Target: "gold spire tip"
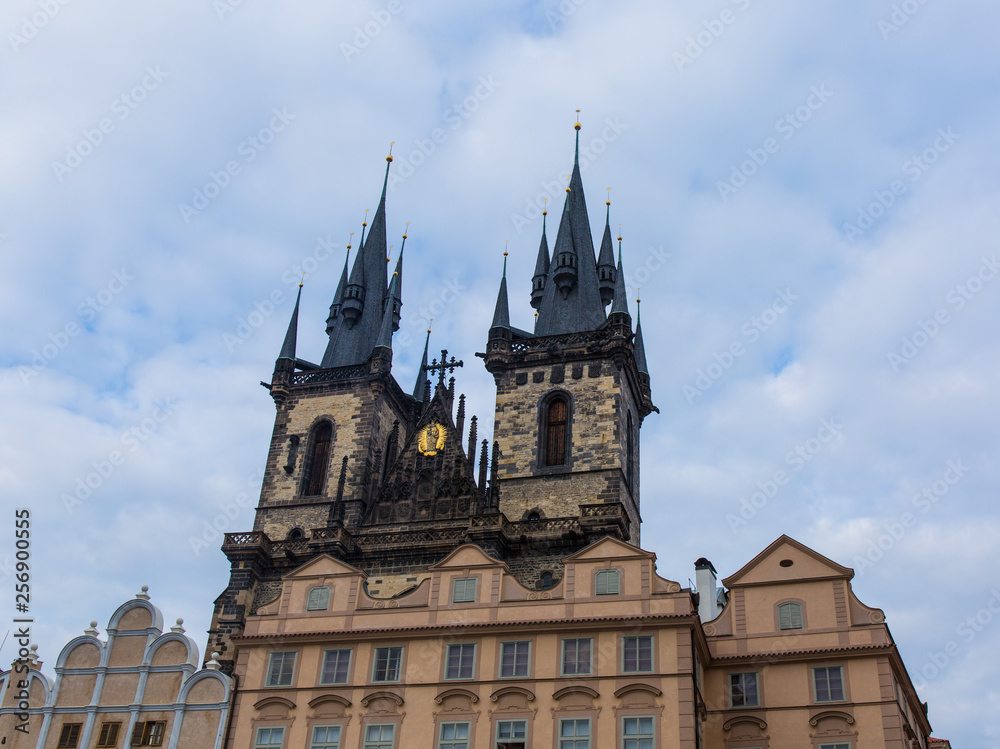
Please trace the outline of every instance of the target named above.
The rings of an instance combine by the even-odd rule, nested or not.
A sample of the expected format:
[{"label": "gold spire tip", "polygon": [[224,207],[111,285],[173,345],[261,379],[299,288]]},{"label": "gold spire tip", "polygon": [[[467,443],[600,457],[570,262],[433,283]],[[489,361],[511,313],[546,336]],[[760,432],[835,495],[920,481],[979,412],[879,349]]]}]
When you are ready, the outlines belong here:
[{"label": "gold spire tip", "polygon": [[574,125],[574,129],[578,131],[581,129],[581,124],[579,120],[580,109],[577,109],[576,112],[577,117]]},{"label": "gold spire tip", "polygon": [[393,161],[392,153],[392,148],[394,144],[393,140],[390,144],[389,153],[386,157],[386,161],[390,163]]}]

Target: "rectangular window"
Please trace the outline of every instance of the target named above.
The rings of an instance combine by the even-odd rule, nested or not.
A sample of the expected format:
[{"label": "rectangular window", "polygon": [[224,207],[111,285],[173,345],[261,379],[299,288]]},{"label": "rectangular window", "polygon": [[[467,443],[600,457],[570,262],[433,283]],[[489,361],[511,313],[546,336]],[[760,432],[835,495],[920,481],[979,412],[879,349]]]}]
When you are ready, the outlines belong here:
[{"label": "rectangular window", "polygon": [[61,749],[71,749],[77,747],[81,730],[82,724],[78,723],[69,723],[62,726],[57,746]]},{"label": "rectangular window", "polygon": [[368,725],[365,730],[365,740],[363,745],[363,749],[393,749],[394,744],[395,724],[377,724],[375,725]]},{"label": "rectangular window", "polygon": [[162,746],[165,729],[165,721],[148,721],[144,722],[137,722],[134,727],[131,742],[131,746]]},{"label": "rectangular window", "polygon": [[341,749],[340,741],[342,726],[314,726],[312,733],[312,737],[310,749]]},{"label": "rectangular window", "polygon": [[652,648],[653,642],[652,636],[629,636],[623,638],[623,655],[622,672],[627,673],[651,672],[653,668]]},{"label": "rectangular window", "polygon": [[437,749],[468,749],[469,745],[470,725],[467,721],[457,723],[442,723],[440,727],[440,735]]},{"label": "rectangular window", "polygon": [[759,706],[757,672],[730,673],[730,707],[754,707]]},{"label": "rectangular window", "polygon": [[826,743],[819,745],[819,749],[851,749],[851,745],[848,743]]},{"label": "rectangular window", "polygon": [[97,745],[98,748],[102,748],[116,747],[117,745],[121,724],[120,722],[107,722],[102,723]]},{"label": "rectangular window", "polygon": [[351,649],[337,649],[335,650],[326,650],[324,656],[324,663],[321,678],[321,684],[343,684],[347,683],[351,656]]},{"label": "rectangular window", "polygon": [[496,722],[496,749],[525,749],[526,743],[526,730],[527,722],[524,720],[502,720]]},{"label": "rectangular window", "polygon": [[595,591],[596,595],[617,595],[620,591],[620,575],[618,570],[601,570],[596,573]]},{"label": "rectangular window", "polygon": [[472,679],[474,671],[475,644],[451,644],[447,648],[445,679]]},{"label": "rectangular window", "polygon": [[654,717],[624,717],[622,727],[622,749],[654,749]]},{"label": "rectangular window", "polygon": [[816,668],[813,669],[816,701],[821,702],[843,701],[845,699],[841,666]]},{"label": "rectangular window", "polygon": [[577,639],[563,639],[562,644],[562,675],[589,675],[592,671],[591,655],[592,651],[592,638],[581,638]]},{"label": "rectangular window", "polygon": [[559,749],[590,749],[590,719],[561,719],[559,727]]},{"label": "rectangular window", "polygon": [[517,642],[501,642],[500,677],[504,678],[517,677],[527,677],[529,673],[530,641],[521,641]]},{"label": "rectangular window", "polygon": [[455,578],[453,582],[452,599],[453,603],[475,602],[477,591],[477,578]]},{"label": "rectangular window", "polygon": [[308,591],[306,611],[326,611],[329,607],[331,588],[323,586],[324,587],[314,587]]},{"label": "rectangular window", "polygon": [[267,686],[291,686],[293,682],[293,678],[296,655],[296,651],[271,652],[267,680]]},{"label": "rectangular window", "polygon": [[779,625],[779,630],[794,630],[803,628],[803,612],[801,604],[794,602],[787,602],[778,605]]},{"label": "rectangular window", "polygon": [[264,727],[257,729],[256,742],[255,740],[254,749],[281,749],[283,743],[284,727]]},{"label": "rectangular window", "polygon": [[372,680],[374,682],[391,682],[398,681],[400,677],[400,673],[403,648],[401,647],[381,647],[375,649],[375,655]]}]

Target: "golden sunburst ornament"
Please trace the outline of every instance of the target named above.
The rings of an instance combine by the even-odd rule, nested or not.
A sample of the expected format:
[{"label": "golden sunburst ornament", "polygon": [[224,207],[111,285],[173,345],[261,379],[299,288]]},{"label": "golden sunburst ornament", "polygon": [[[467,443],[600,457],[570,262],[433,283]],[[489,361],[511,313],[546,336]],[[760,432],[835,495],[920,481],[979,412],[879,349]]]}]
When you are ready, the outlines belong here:
[{"label": "golden sunburst ornament", "polygon": [[429,456],[433,456],[443,449],[447,433],[447,428],[442,424],[436,422],[432,422],[424,427],[418,434],[418,450],[422,455]]}]

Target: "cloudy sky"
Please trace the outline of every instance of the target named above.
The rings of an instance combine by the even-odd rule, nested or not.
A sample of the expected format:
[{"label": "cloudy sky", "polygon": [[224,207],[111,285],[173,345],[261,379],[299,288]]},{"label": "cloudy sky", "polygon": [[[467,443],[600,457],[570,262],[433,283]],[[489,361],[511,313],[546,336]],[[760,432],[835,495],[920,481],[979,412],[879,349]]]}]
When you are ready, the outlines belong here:
[{"label": "cloudy sky", "polygon": [[428,317],[434,317],[433,343],[466,360],[457,383],[489,432],[493,381],[473,354],[484,347],[506,240],[514,326],[531,327],[529,292],[544,199],[559,207],[572,158],[574,110],[580,109],[584,183],[598,240],[609,186],[613,228],[621,224],[631,305],[640,296],[656,413],[642,429],[644,546],[658,554],[660,573],[686,584],[700,555],[730,575],[784,532],[857,571],[853,588],[864,602],[882,608],[939,735],[970,749],[1000,742],[1000,693],[995,676],[1000,645],[1000,523],[996,514],[1000,282],[996,5],[982,0],[823,0],[807,3],[722,0],[664,3],[626,1],[267,3],[257,0],[173,0],[159,3],[8,0],[0,12],[3,106],[0,112],[0,304],[5,322],[0,348],[3,610],[14,616],[14,507],[31,508],[34,638],[50,667],[63,644],[95,618],[102,628],[117,605],[146,584],[169,622],[180,615],[199,644],[228,575],[218,530],[250,530],[275,408],[259,382],[269,377],[304,269],[300,356],[322,357],[325,319],[350,235],[377,202],[388,145],[395,141],[388,214],[390,245],[409,227],[402,326],[395,338],[394,373],[410,385]]}]

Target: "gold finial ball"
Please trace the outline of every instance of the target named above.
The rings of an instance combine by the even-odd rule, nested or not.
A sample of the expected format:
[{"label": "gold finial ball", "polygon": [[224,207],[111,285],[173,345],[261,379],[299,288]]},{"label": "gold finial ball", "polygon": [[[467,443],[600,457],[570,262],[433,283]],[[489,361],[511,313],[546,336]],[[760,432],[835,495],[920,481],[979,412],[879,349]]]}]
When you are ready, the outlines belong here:
[{"label": "gold finial ball", "polygon": [[407,234],[405,232],[402,236],[403,239],[406,239],[407,238]]},{"label": "gold finial ball", "polygon": [[300,281],[299,285],[298,285],[300,289],[302,288],[304,284]]},{"label": "gold finial ball", "polygon": [[386,160],[389,164],[390,163],[393,161],[393,158],[391,154],[390,154],[386,156]]},{"label": "gold finial ball", "polygon": [[581,128],[581,123],[577,121],[574,125],[574,129],[578,132]]},{"label": "gold finial ball", "polygon": [[609,206],[611,205],[611,201],[609,200],[607,200],[606,203],[607,206]]},{"label": "gold finial ball", "polygon": [[622,240],[622,236],[619,235],[617,238],[617,239],[620,243]]},{"label": "gold finial ball", "polygon": [[570,193],[571,192],[571,188],[569,187],[566,188],[566,193]]},{"label": "gold finial ball", "polygon": [[547,216],[547,210],[543,210],[542,214],[543,216]]}]

